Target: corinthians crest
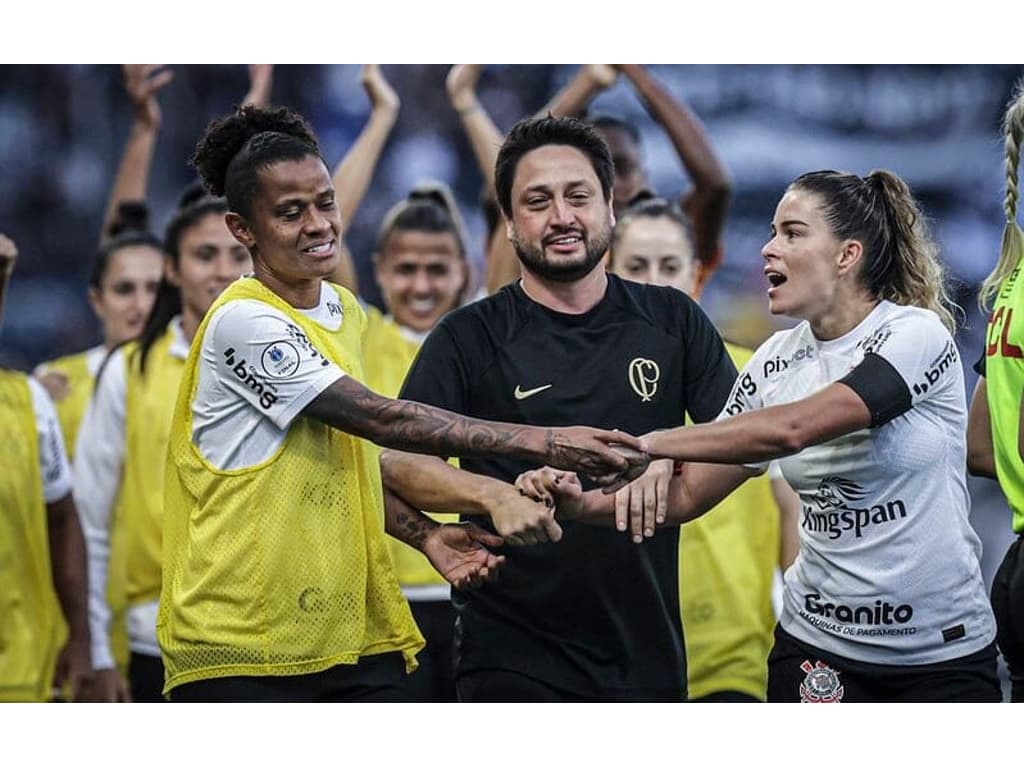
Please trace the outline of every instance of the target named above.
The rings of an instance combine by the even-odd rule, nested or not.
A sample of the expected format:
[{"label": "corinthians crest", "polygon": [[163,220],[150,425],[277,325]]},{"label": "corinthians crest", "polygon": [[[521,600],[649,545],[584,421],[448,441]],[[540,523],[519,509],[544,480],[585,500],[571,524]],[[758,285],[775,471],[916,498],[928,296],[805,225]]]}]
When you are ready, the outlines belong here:
[{"label": "corinthians crest", "polygon": [[660,377],[660,368],[655,361],[638,357],[629,362],[628,377],[630,385],[636,394],[641,398],[641,402],[650,402],[657,391],[658,382]]},{"label": "corinthians crest", "polygon": [[844,694],[844,688],[839,679],[839,673],[821,661],[817,661],[813,667],[809,660],[804,660],[799,667],[806,673],[806,677],[799,687],[801,703],[838,703],[842,701]]}]

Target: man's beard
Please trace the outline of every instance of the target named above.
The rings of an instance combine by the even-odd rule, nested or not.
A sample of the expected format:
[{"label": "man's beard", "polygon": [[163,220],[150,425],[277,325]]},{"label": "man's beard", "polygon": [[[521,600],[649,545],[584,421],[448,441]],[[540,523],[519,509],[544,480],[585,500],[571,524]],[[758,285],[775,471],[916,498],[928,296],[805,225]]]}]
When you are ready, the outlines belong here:
[{"label": "man's beard", "polygon": [[609,224],[599,234],[590,239],[584,237],[585,251],[583,260],[572,262],[553,263],[545,259],[544,246],[536,247],[521,240],[515,235],[511,241],[519,259],[525,268],[539,277],[552,281],[566,283],[578,280],[591,273],[600,262],[609,247],[611,238],[611,228]]}]

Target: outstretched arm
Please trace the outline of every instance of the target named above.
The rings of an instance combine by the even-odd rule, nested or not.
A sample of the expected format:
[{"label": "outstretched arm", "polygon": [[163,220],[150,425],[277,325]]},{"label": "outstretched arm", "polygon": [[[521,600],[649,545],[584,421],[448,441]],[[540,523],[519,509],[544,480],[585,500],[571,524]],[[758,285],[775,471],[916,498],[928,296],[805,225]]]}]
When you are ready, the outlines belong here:
[{"label": "outstretched arm", "polygon": [[537,116],[542,117],[550,113],[555,116],[581,117],[593,99],[599,94],[613,86],[619,74],[610,64],[587,64],[581,66],[574,78],[541,109]]},{"label": "outstretched arm", "polygon": [[100,238],[101,243],[106,240],[120,203],[127,201],[145,201],[150,168],[162,117],[156,94],[173,79],[173,72],[160,65],[144,64],[126,64],[122,66],[125,89],[133,107],[134,117],[106,207]]},{"label": "outstretched arm", "polygon": [[380,456],[383,485],[420,510],[454,512],[465,515],[488,515],[498,533],[512,546],[561,540],[562,531],[554,519],[554,511],[550,505],[527,499],[510,484],[494,478],[476,474],[453,466],[439,458],[386,449]]},{"label": "outstretched arm", "polygon": [[611,496],[600,491],[583,492],[575,474],[545,467],[522,474],[516,481],[516,488],[531,499],[553,503],[558,519],[571,520],[604,527],[614,527],[621,532],[628,532],[637,544],[654,534],[653,528],[648,532],[645,518],[652,519],[657,515],[657,526],[676,526],[694,519],[710,510],[756,472],[746,467],[716,464],[691,464],[683,466],[680,473],[673,475],[667,486],[664,503],[655,513],[657,503],[653,496],[643,494],[661,477],[653,462],[648,473]]},{"label": "outstretched arm", "polygon": [[[371,106],[370,116],[364,128],[350,149],[335,168],[332,180],[336,190],[337,202],[345,229],[349,227],[370,185],[381,155],[396,121],[400,106],[399,98],[384,76],[379,65],[369,64],[363,66],[361,82],[369,98]],[[357,276],[351,253],[343,242],[341,248],[341,261],[331,279],[358,294]]]},{"label": "outstretched arm", "polygon": [[652,458],[671,458],[678,461],[739,464],[764,462],[799,452],[805,448],[872,426],[872,415],[864,401],[852,388],[842,383],[837,382],[804,399],[790,404],[766,407],[714,422],[650,433],[643,439]]},{"label": "outstretched arm", "polygon": [[631,82],[650,115],[667,133],[693,184],[693,188],[681,199],[681,206],[689,215],[694,225],[697,255],[703,265],[704,279],[712,272],[721,257],[720,240],[731,192],[731,182],[727,171],[714,149],[699,118],[684,104],[676,99],[641,65],[619,65],[620,70]]},{"label": "outstretched arm", "polygon": [[598,430],[586,427],[544,428],[478,420],[412,401],[385,398],[371,391],[349,376],[344,376],[331,384],[303,410],[303,414],[353,435],[367,439],[381,446],[407,451],[447,456],[495,456],[514,457],[537,465],[546,464],[591,475],[599,485],[613,487],[638,475],[647,467],[646,454],[639,453],[628,458],[611,446],[618,444],[628,450],[642,451],[641,441],[618,431]]}]

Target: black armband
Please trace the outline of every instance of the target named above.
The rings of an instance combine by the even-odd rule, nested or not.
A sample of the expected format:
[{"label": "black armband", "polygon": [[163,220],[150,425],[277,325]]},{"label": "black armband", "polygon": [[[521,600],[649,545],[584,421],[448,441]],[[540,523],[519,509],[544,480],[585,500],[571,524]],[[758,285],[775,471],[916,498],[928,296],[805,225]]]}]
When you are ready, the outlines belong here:
[{"label": "black armband", "polygon": [[848,386],[859,396],[868,408],[871,415],[871,427],[879,427],[908,411],[912,406],[912,399],[909,387],[893,366],[884,358],[874,353],[867,353],[858,365],[838,382]]}]

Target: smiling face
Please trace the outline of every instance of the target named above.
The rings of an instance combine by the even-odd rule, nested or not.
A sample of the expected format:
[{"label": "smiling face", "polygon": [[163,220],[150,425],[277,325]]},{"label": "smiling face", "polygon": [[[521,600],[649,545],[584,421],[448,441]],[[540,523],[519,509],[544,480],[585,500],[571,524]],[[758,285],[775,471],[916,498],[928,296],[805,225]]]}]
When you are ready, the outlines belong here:
[{"label": "smiling face", "polygon": [[180,288],[183,311],[196,323],[204,316],[214,301],[231,282],[252,269],[252,262],[248,252],[232,235],[225,224],[223,213],[211,212],[201,217],[193,224],[182,230],[178,243],[178,255],[177,265],[168,258],[167,273],[169,281]]},{"label": "smiling face", "polygon": [[762,247],[762,256],[765,262],[764,270],[769,283],[768,295],[770,312],[813,322],[831,311],[835,303],[840,276],[844,271],[844,253],[847,243],[836,238],[824,215],[823,200],[819,194],[791,187],[779,202],[772,224],[772,238]]},{"label": "smiling face", "polygon": [[154,302],[163,270],[163,252],[149,245],[131,245],[116,249],[110,256],[98,287],[89,287],[90,304],[102,322],[105,346],[112,347],[136,337],[140,334]]},{"label": "smiling face", "polygon": [[282,160],[258,171],[259,189],[252,201],[249,217],[244,218],[238,213],[228,213],[228,225],[236,238],[253,253],[255,271],[262,279],[269,276],[275,283],[293,286],[329,276],[338,265],[342,224],[333,186],[328,170],[318,155],[308,155],[299,160]]},{"label": "smiling face", "polygon": [[613,246],[613,272],[621,277],[639,282],[676,288],[692,296],[696,288],[697,269],[692,244],[685,229],[667,216],[635,216],[620,222]]},{"label": "smiling face", "polygon": [[542,278],[558,282],[572,282],[589,274],[600,262],[609,245],[614,218],[608,201],[604,199],[599,179],[586,155],[576,148],[564,145],[545,145],[524,154],[517,164],[511,191],[511,220],[506,220],[507,233],[525,269]]},{"label": "smiling face", "polygon": [[395,230],[386,239],[380,252],[375,259],[375,274],[388,310],[398,324],[419,332],[431,330],[444,314],[455,307],[468,278],[468,269],[454,234],[450,232],[435,232],[411,230]]}]

